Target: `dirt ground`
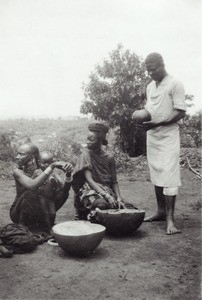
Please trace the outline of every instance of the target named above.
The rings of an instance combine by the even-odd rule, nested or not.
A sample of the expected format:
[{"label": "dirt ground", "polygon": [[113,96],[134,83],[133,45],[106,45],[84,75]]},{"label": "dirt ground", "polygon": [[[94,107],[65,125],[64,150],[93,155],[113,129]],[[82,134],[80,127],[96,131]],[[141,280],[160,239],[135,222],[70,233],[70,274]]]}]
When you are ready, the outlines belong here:
[{"label": "dirt ground", "polygon": [[[182,234],[171,236],[165,235],[165,222],[145,223],[131,236],[121,238],[106,235],[101,243],[92,255],[84,258],[72,257],[64,253],[61,248],[51,246],[46,243],[39,246],[33,253],[17,254],[10,258],[0,258],[1,271],[0,276],[0,299],[73,299],[77,300],[90,299],[160,299],[186,299],[193,300],[200,299],[201,253],[200,235],[201,221],[200,209],[196,209],[200,199],[201,183],[190,170],[184,169],[182,173],[182,187],[176,205],[176,224],[182,230]],[[146,210],[146,216],[154,212],[156,207],[153,186],[147,181],[129,181],[126,176],[121,176],[119,181],[122,194],[127,200],[133,202],[138,207]],[[13,180],[0,180],[0,227],[10,223],[9,216],[9,209],[15,195],[15,189]],[[70,197],[64,206],[58,213],[56,222],[60,222],[73,219],[72,191]]]}]

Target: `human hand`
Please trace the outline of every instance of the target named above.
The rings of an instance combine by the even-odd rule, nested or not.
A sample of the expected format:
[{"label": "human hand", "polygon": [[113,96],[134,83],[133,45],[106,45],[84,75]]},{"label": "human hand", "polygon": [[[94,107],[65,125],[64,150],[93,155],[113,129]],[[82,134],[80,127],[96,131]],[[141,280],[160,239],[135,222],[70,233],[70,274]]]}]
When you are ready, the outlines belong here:
[{"label": "human hand", "polygon": [[52,164],[55,168],[58,168],[62,170],[66,173],[67,176],[71,176],[71,173],[73,168],[72,164],[71,164],[67,162],[61,161],[57,161]]},{"label": "human hand", "polygon": [[98,212],[101,210],[99,208],[95,208],[95,210],[91,210],[89,214],[87,216],[87,220],[91,222],[96,221],[97,213]]},{"label": "human hand", "polygon": [[143,122],[143,125],[148,126],[150,129],[154,127],[161,126],[165,123],[162,122],[164,121],[162,116],[155,116],[149,121],[147,121]]},{"label": "human hand", "polygon": [[142,128],[146,131],[147,131],[155,127],[158,127],[155,125],[150,121],[147,122],[144,122],[142,126]]},{"label": "human hand", "polygon": [[137,130],[146,131],[152,128],[149,127],[149,125],[145,124],[138,124],[136,123],[135,125],[137,129]]},{"label": "human hand", "polygon": [[110,195],[109,195],[106,197],[109,204],[109,207],[112,208],[117,208],[117,204],[115,199],[113,199],[115,198]]},{"label": "human hand", "polygon": [[64,166],[63,170],[65,173],[67,177],[71,177],[71,174],[73,170],[73,165],[71,163],[67,162],[66,162]]},{"label": "human hand", "polygon": [[64,167],[65,163],[64,161],[54,161],[50,166],[53,168],[57,168],[62,169]]},{"label": "human hand", "polygon": [[126,208],[123,200],[119,197],[117,197],[117,198],[118,209],[122,209],[121,208],[123,209]]}]

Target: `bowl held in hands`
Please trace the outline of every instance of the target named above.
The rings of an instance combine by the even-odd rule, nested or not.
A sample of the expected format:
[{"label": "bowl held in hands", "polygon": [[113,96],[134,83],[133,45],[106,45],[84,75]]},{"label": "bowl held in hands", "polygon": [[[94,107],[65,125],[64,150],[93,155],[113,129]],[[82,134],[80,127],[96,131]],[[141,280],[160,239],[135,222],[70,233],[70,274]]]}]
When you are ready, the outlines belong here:
[{"label": "bowl held in hands", "polygon": [[139,110],[137,110],[133,113],[132,117],[135,122],[139,124],[142,124],[144,122],[149,121],[151,120],[151,116],[149,112],[147,110],[143,109]]}]

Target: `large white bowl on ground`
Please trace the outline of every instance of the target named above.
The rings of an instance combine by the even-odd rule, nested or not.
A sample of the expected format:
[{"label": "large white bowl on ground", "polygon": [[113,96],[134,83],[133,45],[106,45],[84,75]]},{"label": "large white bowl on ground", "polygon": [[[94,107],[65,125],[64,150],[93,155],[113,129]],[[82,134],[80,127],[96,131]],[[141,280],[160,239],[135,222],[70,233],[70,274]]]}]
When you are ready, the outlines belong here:
[{"label": "large white bowl on ground", "polygon": [[54,237],[56,241],[63,250],[73,255],[85,255],[90,253],[94,251],[101,242],[104,236],[106,228],[99,224],[94,224],[87,221],[65,221],[67,222],[60,223],[52,227]]},{"label": "large white bowl on ground", "polygon": [[96,211],[95,219],[97,223],[98,223],[106,227],[107,232],[113,235],[127,235],[132,233],[138,229],[141,225],[143,221],[145,216],[145,212],[144,210],[134,209],[130,209],[124,208],[126,209],[114,209],[102,210]]}]

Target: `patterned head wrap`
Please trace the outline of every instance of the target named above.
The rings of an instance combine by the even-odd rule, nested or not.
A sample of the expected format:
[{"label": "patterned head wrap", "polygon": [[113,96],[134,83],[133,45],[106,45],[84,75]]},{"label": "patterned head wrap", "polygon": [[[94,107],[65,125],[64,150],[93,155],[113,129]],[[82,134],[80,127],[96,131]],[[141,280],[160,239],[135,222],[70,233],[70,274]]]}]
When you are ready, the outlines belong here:
[{"label": "patterned head wrap", "polygon": [[93,124],[89,124],[88,128],[90,132],[91,131],[96,132],[101,140],[103,145],[107,145],[108,143],[106,139],[106,134],[108,133],[109,129],[110,128],[106,125],[102,123],[91,123]]},{"label": "patterned head wrap", "polygon": [[107,134],[109,130],[108,126],[102,123],[91,123],[93,124],[89,124],[88,129],[91,131],[93,131],[105,134],[105,135]]}]

